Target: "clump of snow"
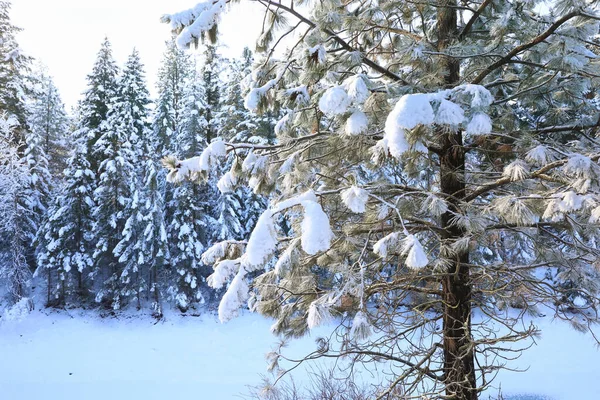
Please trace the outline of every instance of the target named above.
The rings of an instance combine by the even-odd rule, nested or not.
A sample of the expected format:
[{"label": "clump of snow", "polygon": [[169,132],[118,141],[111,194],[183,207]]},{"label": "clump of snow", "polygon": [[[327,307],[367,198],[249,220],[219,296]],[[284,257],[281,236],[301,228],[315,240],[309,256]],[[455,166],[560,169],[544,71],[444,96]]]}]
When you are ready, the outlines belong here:
[{"label": "clump of snow", "polygon": [[431,193],[426,199],[423,204],[422,208],[424,211],[427,210],[433,215],[437,217],[441,216],[443,214],[448,211],[448,206],[446,202],[442,199],[438,197]]},{"label": "clump of snow", "polygon": [[246,96],[244,102],[244,107],[250,111],[251,111],[255,112],[258,108],[259,103],[261,99],[261,96],[265,94],[264,93],[260,88],[254,88],[250,90],[250,91]]},{"label": "clump of snow", "polygon": [[376,164],[377,164],[382,160],[386,158],[389,152],[388,139],[384,136],[382,139],[377,141],[375,145],[369,150],[371,154],[371,161]]},{"label": "clump of snow", "polygon": [[403,248],[402,255],[406,256],[406,264],[410,269],[418,270],[424,268],[429,262],[428,258],[420,242],[414,235],[410,234],[403,241]]},{"label": "clump of snow", "polygon": [[542,145],[538,145],[526,153],[525,160],[529,162],[536,163],[540,165],[543,165],[550,161],[551,157],[548,148]]},{"label": "clump of snow", "polygon": [[308,254],[313,255],[319,252],[329,250],[333,237],[328,216],[323,210],[319,203],[312,201],[303,201],[304,213],[303,220],[301,224],[302,235],[301,240],[302,249]]},{"label": "clump of snow", "polygon": [[353,112],[346,122],[345,127],[345,133],[350,136],[354,136],[359,135],[367,131],[368,125],[368,121],[367,117],[365,113],[359,110]]},{"label": "clump of snow", "polygon": [[291,88],[286,90],[286,95],[294,98],[294,102],[299,105],[306,104],[310,103],[310,96],[306,85],[301,85],[297,87]]},{"label": "clump of snow", "polygon": [[470,122],[467,125],[466,130],[466,134],[471,135],[484,135],[488,134],[492,132],[492,122],[490,118],[487,114],[483,113],[475,113],[472,117]]},{"label": "clump of snow", "polygon": [[353,186],[347,189],[346,189],[341,192],[341,196],[342,200],[347,207],[352,211],[356,213],[364,213],[366,209],[366,204],[369,197],[369,193],[364,189],[360,188],[356,186]]},{"label": "clump of snow", "polygon": [[309,56],[313,59],[315,59],[318,64],[324,64],[326,61],[326,57],[327,53],[325,47],[321,44],[319,44],[309,48],[308,51]]},{"label": "clump of snow", "polygon": [[277,243],[275,228],[273,217],[272,210],[268,209],[262,213],[257,222],[255,227],[250,236],[244,256],[244,264],[253,267],[262,266],[267,259],[276,249]]},{"label": "clump of snow", "polygon": [[386,126],[384,140],[381,144],[386,146],[387,149],[392,156],[397,159],[400,159],[401,155],[406,152],[410,149],[410,145],[406,138],[405,130],[397,126],[389,128],[386,121]]},{"label": "clump of snow", "polygon": [[466,84],[458,87],[453,90],[458,91],[462,91],[472,96],[471,99],[471,107],[476,109],[489,107],[493,101],[493,97],[490,91],[486,88],[484,86],[472,84]]},{"label": "clump of snow", "polygon": [[[406,138],[406,129],[412,129],[421,124],[429,125],[433,123],[435,119],[433,109],[429,101],[429,96],[422,94],[403,95],[386,119],[385,126],[385,137],[387,146],[390,153],[393,157],[398,159],[411,147]],[[428,150],[419,142],[415,144],[415,150],[425,152]]]},{"label": "clump of snow", "polygon": [[255,113],[258,109],[259,103],[263,96],[279,82],[282,76],[279,76],[269,81],[263,86],[251,89],[249,93],[245,96],[244,104],[245,108]]},{"label": "clump of snow", "polygon": [[214,244],[203,253],[201,257],[201,262],[206,265],[213,265],[219,260],[225,257],[225,253],[228,245],[228,241],[223,241]]},{"label": "clump of snow", "polygon": [[562,199],[562,194],[554,194],[548,202],[546,208],[542,217],[544,219],[548,219],[552,221],[559,221],[562,215],[560,212],[559,207],[560,202]]},{"label": "clump of snow", "polygon": [[387,235],[375,243],[373,247],[373,252],[383,258],[386,258],[392,249],[393,248],[398,246],[400,242],[400,232],[394,232]]},{"label": "clump of snow", "polygon": [[558,209],[562,212],[569,212],[579,210],[581,209],[583,205],[584,197],[579,195],[573,191],[569,191],[562,194],[562,200],[558,204]]},{"label": "clump of snow", "polygon": [[352,322],[351,330],[350,331],[350,335],[354,338],[358,340],[365,339],[370,336],[371,332],[371,327],[368,320],[366,313],[361,310],[356,313],[356,314]]},{"label": "clump of snow", "polygon": [[275,125],[274,130],[275,134],[278,136],[283,132],[289,129],[289,126],[290,114],[287,114],[279,120]]},{"label": "clump of snow", "polygon": [[301,242],[297,239],[294,239],[286,249],[280,256],[274,267],[275,274],[279,275],[285,271],[290,264],[292,260],[292,255],[297,248],[298,243]]},{"label": "clump of snow", "polygon": [[528,164],[521,160],[515,160],[504,168],[503,176],[508,178],[512,181],[517,181],[524,180],[529,174],[530,168]]},{"label": "clump of snow", "polygon": [[228,171],[221,177],[217,183],[217,186],[220,192],[223,194],[232,192],[234,190],[237,183],[237,177],[233,175],[230,171]]},{"label": "clump of snow", "polygon": [[331,88],[330,88],[324,92],[319,101],[319,109],[326,115],[331,117],[345,113],[350,105],[351,101],[348,95],[342,86],[336,86]]},{"label": "clump of snow", "polygon": [[240,260],[223,260],[214,265],[214,272],[207,278],[207,282],[209,286],[213,288],[218,289],[222,288],[233,275],[239,270],[240,264]]},{"label": "clump of snow", "polygon": [[570,156],[567,162],[563,168],[566,174],[567,173],[575,175],[579,175],[588,176],[592,163],[591,159],[581,154],[576,154]]},{"label": "clump of snow", "polygon": [[360,104],[364,103],[370,94],[369,90],[365,82],[366,77],[362,73],[357,75],[353,76],[344,81],[343,86],[346,90],[352,102],[356,104]]},{"label": "clump of snow", "polygon": [[453,126],[457,126],[463,122],[465,118],[464,114],[464,110],[457,104],[447,100],[442,99],[440,103],[439,107],[435,116],[435,123]]},{"label": "clump of snow", "polygon": [[426,125],[432,124],[434,121],[434,112],[429,100],[429,96],[425,94],[408,94],[402,96],[388,116],[386,122],[386,133],[392,129],[397,130],[397,126],[404,129],[412,129],[421,124]]},{"label": "clump of snow", "polygon": [[242,164],[242,171],[247,173],[251,173],[258,158],[255,153],[251,149],[246,156]]},{"label": "clump of snow", "polygon": [[218,159],[226,156],[227,152],[225,142],[221,140],[217,140],[212,142],[206,147],[201,154],[199,160],[199,168],[204,171],[208,171],[214,166],[218,164]]},{"label": "clump of snow", "polygon": [[213,28],[218,21],[226,6],[226,0],[210,0],[198,4],[193,8],[173,14],[166,15],[161,18],[162,22],[170,22],[173,30],[176,31],[181,30],[177,38],[177,45],[181,48],[186,48],[195,40],[199,39],[203,33]]},{"label": "clump of snow", "polygon": [[308,310],[307,321],[308,328],[312,330],[313,329],[323,323],[327,322],[331,319],[331,315],[330,311],[329,306],[325,304],[319,299],[311,303]]},{"label": "clump of snow", "polygon": [[265,171],[268,165],[268,157],[264,156],[258,156],[251,150],[247,155],[242,164],[242,171],[252,175]]},{"label": "clump of snow", "polygon": [[292,171],[293,166],[295,165],[296,159],[299,153],[300,152],[294,152],[284,161],[279,169],[279,173],[282,174],[286,174]]},{"label": "clump of snow", "polygon": [[218,307],[218,312],[219,320],[224,323],[236,317],[240,308],[248,301],[249,295],[249,288],[245,278],[246,274],[245,268],[240,268],[231,283],[227,291],[224,295]]}]

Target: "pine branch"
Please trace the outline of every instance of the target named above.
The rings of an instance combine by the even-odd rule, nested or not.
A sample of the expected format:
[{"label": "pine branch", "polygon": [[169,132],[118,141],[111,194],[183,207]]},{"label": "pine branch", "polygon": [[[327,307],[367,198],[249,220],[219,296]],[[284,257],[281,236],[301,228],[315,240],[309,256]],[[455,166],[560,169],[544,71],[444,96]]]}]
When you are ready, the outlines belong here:
[{"label": "pine branch", "polygon": [[511,61],[511,59],[520,53],[542,42],[550,36],[563,25],[573,18],[580,16],[591,17],[579,11],[572,11],[556,21],[545,31],[541,34],[537,36],[532,40],[524,44],[517,46],[506,55],[499,60],[489,66],[483,71],[470,83],[474,84],[480,84],[490,73]]},{"label": "pine branch", "polygon": [[[409,83],[396,74],[363,55],[361,55],[363,63],[370,67],[374,70],[391,79],[400,82],[405,85]],[[261,0],[252,0],[260,3],[266,7],[273,6],[279,9],[281,9],[289,13],[311,27],[315,28],[317,25],[312,21],[293,9],[280,3],[274,3],[269,0],[268,2]],[[332,31],[323,27],[323,31],[329,35],[344,49],[350,52],[354,52],[357,51],[344,40]]]},{"label": "pine branch", "polygon": [[471,31],[472,27],[481,14],[489,4],[491,4],[492,0],[484,0],[482,3],[474,13],[462,30],[458,37],[458,41],[463,41],[467,34]]}]

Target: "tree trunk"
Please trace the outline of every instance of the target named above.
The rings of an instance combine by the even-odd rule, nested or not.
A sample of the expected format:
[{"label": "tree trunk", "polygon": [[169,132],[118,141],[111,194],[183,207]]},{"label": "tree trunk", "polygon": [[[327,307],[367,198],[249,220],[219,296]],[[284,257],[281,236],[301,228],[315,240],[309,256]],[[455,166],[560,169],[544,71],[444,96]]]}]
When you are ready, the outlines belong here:
[{"label": "tree trunk", "polygon": [[[442,281],[444,307],[443,316],[443,346],[446,393],[449,399],[464,400],[477,400],[474,354],[471,337],[471,285],[468,265],[469,255],[465,253],[456,257]],[[454,214],[460,210],[460,203],[465,195],[465,156],[461,132],[445,128],[440,128],[440,185],[449,207],[449,211],[442,215],[441,224],[445,231],[444,241],[449,244],[464,236],[464,229],[450,223]],[[456,0],[443,0],[438,11],[438,51],[442,53],[457,36]],[[460,81],[460,65],[457,59],[446,58],[444,68],[444,80],[447,87],[455,87]]]}]

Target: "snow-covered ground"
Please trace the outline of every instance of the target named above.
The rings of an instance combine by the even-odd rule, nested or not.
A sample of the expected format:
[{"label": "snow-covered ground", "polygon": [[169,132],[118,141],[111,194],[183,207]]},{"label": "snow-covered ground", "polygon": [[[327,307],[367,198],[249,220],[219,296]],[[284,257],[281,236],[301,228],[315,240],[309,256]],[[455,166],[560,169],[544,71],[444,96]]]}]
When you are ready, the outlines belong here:
[{"label": "snow-covered ground", "polygon": [[[157,323],[149,317],[102,318],[89,314],[36,311],[21,322],[0,321],[0,399],[15,400],[42,399],[46,400],[169,399],[235,399],[247,391],[247,386],[259,384],[261,374],[266,374],[265,355],[278,340],[269,333],[271,322],[257,315],[247,314],[221,325],[214,316],[191,317],[169,316],[166,321]],[[543,330],[543,337],[512,366],[530,369],[525,373],[502,372],[497,383],[507,398],[529,400],[537,399],[576,400],[597,399],[600,392],[600,354],[591,337],[575,332],[565,324],[546,319],[536,321]],[[314,349],[314,337],[293,341],[288,351],[299,355]],[[298,380],[302,381],[305,372],[299,371]]]}]

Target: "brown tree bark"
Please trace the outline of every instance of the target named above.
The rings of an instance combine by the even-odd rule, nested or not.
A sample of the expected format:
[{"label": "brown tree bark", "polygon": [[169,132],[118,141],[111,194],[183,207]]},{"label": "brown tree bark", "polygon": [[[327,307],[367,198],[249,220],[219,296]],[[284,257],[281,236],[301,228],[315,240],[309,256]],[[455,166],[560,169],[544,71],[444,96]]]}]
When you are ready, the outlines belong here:
[{"label": "brown tree bark", "polygon": [[[470,272],[468,266],[469,254],[465,253],[458,256],[452,261],[447,274],[442,281],[444,308],[443,313],[443,339],[444,373],[446,388],[446,394],[450,399],[463,400],[477,400],[474,354],[471,337],[471,291]],[[451,223],[452,216],[460,210],[460,204],[465,196],[465,155],[461,132],[445,128],[440,128],[440,185],[450,210],[441,216],[441,226],[444,230],[444,241],[449,244],[462,237],[465,233],[463,229]],[[442,0],[438,12],[438,52],[444,52],[452,41],[457,39],[458,33],[456,6],[456,0]],[[443,70],[446,87],[454,87],[460,82],[460,65],[458,59],[446,58]]]}]

